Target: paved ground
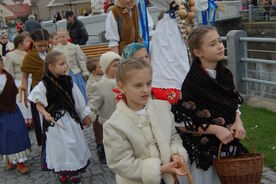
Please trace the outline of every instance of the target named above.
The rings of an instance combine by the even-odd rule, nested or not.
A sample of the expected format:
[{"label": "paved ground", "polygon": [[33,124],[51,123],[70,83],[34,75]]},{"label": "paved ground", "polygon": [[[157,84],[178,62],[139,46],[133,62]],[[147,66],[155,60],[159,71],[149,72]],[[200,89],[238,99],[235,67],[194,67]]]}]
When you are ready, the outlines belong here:
[{"label": "paved ground", "polygon": [[[40,148],[36,144],[33,130],[29,132],[32,142],[32,153],[27,163],[26,163],[30,170],[30,173],[27,175],[23,175],[19,174],[17,170],[7,171],[4,163],[0,161],[0,184],[58,184],[57,176],[50,172],[42,172],[40,169]],[[86,128],[84,131],[87,141],[92,153],[91,163],[88,168],[86,173],[82,174],[83,180],[83,184],[115,184],[115,177],[109,168],[105,165],[100,164],[96,155],[96,145],[94,139],[92,127],[91,125],[90,128]],[[262,180],[262,184],[276,184],[276,173],[267,168],[264,168],[263,176]]]}]

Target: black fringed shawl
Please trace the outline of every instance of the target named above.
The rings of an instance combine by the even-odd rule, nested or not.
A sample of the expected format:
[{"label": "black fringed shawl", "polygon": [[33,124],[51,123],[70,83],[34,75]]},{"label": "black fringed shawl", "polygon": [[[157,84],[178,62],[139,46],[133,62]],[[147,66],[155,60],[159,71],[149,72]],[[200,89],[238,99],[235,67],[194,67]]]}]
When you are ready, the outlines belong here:
[{"label": "black fringed shawl", "polygon": [[[51,114],[51,115],[55,121],[59,120],[65,113],[67,111],[70,115],[76,122],[81,124],[81,121],[75,109],[75,105],[72,93],[73,84],[72,80],[70,76],[62,75],[58,76],[60,77],[56,77],[49,71],[44,74],[43,80],[42,78],[43,83],[47,89],[46,96],[48,102],[48,106],[46,107],[46,111]],[[43,124],[43,128],[45,132],[49,126],[53,126],[53,123],[52,125],[48,122],[44,121]]]},{"label": "black fringed shawl", "polygon": [[[192,65],[190,70],[186,77],[181,90],[182,94],[182,98],[177,105],[173,106],[173,114],[174,112],[176,122],[184,122],[186,129],[193,132],[197,132],[200,126],[205,131],[210,124],[214,124],[226,127],[230,127],[234,123],[236,115],[236,110],[238,109],[238,105],[242,103],[242,99],[236,90],[233,81],[233,77],[230,71],[226,68],[222,66],[221,62],[219,62],[216,68],[216,79],[211,78],[205,69],[201,67],[200,61],[195,61]],[[184,146],[188,152],[191,162],[196,162],[197,167],[207,170],[212,163],[213,157],[217,156],[218,148],[220,141],[215,135],[204,135],[198,136],[188,133],[181,133],[181,138],[182,136]],[[239,141],[236,140],[225,146],[223,151],[228,155],[232,154],[229,150],[230,145],[240,145]],[[239,153],[240,146],[237,147]]]}]

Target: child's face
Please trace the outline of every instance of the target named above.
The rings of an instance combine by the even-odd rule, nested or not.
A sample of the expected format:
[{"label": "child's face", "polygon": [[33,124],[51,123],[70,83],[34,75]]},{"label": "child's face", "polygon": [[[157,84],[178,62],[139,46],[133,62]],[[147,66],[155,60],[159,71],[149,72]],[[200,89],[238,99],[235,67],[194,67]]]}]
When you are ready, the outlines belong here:
[{"label": "child's face", "polygon": [[51,40],[51,42],[53,46],[57,46],[59,42],[59,38],[58,35],[55,35]]},{"label": "child's face", "polygon": [[137,50],[134,55],[135,59],[136,58],[142,59],[150,63],[150,58],[147,52],[146,48],[142,48],[138,50]]},{"label": "child's face", "polygon": [[68,67],[67,69],[66,59],[64,55],[56,57],[57,61],[54,65],[52,64],[49,65],[49,70],[52,71],[50,72],[56,76],[62,75],[66,75],[67,71]]},{"label": "child's face", "polygon": [[195,55],[200,58],[201,62],[214,63],[221,61],[224,57],[224,46],[221,39],[219,35],[216,30],[212,30],[210,31],[204,35],[201,41],[201,45],[200,49],[195,49],[194,52]]},{"label": "child's face", "polygon": [[151,96],[152,78],[152,73],[150,69],[148,68],[142,68],[144,69],[137,70],[133,70],[125,83],[118,82],[118,85],[120,90],[126,97],[128,106],[133,110],[137,111],[143,109],[144,107],[148,102]]},{"label": "child's face", "polygon": [[26,37],[22,43],[23,49],[26,50],[28,49],[26,48],[28,48],[30,43],[29,38]]},{"label": "child's face", "polygon": [[97,61],[96,68],[94,71],[95,71],[94,74],[99,76],[103,75],[103,72],[99,61],[98,63]]},{"label": "child's face", "polygon": [[107,78],[114,79],[115,79],[116,72],[118,63],[118,60],[114,60],[110,65],[107,70],[106,74]]},{"label": "child's face", "polygon": [[33,44],[35,48],[38,52],[43,52],[47,51],[48,47],[48,41],[47,40],[44,40],[40,41],[34,41]]},{"label": "child's face", "polygon": [[61,31],[59,32],[58,33],[59,42],[63,45],[66,45],[68,42],[69,37],[68,33],[64,31]]}]

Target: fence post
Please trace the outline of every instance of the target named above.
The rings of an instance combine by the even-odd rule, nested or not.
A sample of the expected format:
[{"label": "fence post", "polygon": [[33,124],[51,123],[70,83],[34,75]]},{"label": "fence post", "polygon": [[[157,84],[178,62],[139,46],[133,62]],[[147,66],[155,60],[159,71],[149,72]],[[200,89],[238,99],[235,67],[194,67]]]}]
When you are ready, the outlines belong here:
[{"label": "fence post", "polygon": [[252,4],[250,4],[249,7],[249,22],[253,22],[253,8],[254,8]]},{"label": "fence post", "polygon": [[247,42],[244,42],[240,41],[240,37],[246,37],[247,35],[245,31],[239,30],[233,30],[227,33],[227,48],[228,62],[227,66],[231,71],[233,74],[234,80],[233,78],[236,87],[241,94],[247,95],[247,83],[242,81],[242,78],[246,76],[246,64],[245,62],[241,62],[241,58],[246,58],[247,56]]}]

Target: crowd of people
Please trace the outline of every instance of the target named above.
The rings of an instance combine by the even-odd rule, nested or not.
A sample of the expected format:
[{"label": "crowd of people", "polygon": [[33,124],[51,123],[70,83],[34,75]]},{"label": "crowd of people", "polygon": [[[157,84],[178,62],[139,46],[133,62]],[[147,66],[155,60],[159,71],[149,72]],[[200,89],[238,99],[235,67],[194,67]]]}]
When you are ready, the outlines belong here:
[{"label": "crowd of people", "polygon": [[[144,45],[139,33],[138,14],[135,2],[130,0],[118,0],[116,5],[111,8],[106,21],[107,28],[106,36],[111,50],[98,57],[89,58],[84,54],[79,45],[87,43],[77,38],[84,26],[76,20],[72,12],[66,12],[66,18],[72,20],[72,25],[51,34],[45,29],[36,29],[30,34],[23,31],[16,36],[13,44],[8,42],[5,33],[0,33],[1,50],[0,67],[0,159],[6,162],[8,170],[17,168],[20,173],[25,174],[30,172],[25,162],[30,154],[31,146],[26,124],[34,127],[37,140],[37,144],[41,146],[41,170],[56,172],[60,183],[81,183],[81,175],[90,163],[91,153],[81,129],[93,124],[93,128],[99,160],[102,164],[107,164],[116,175],[117,184],[158,184],[189,183],[185,176],[190,169],[195,184],[221,184],[212,163],[217,154],[220,141],[224,144],[222,156],[238,155],[247,151],[238,140],[245,138],[245,132],[239,110],[243,100],[235,88],[231,72],[222,65],[224,54],[224,47],[216,28],[209,26],[197,26],[191,33],[187,39],[181,34],[176,20],[173,15],[174,9],[170,0],[160,2],[156,0],[150,2],[157,3],[161,9],[169,9],[149,35],[151,40],[149,49]],[[149,15],[149,27],[152,27]],[[71,31],[75,27],[79,31]]]}]

